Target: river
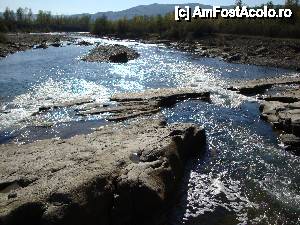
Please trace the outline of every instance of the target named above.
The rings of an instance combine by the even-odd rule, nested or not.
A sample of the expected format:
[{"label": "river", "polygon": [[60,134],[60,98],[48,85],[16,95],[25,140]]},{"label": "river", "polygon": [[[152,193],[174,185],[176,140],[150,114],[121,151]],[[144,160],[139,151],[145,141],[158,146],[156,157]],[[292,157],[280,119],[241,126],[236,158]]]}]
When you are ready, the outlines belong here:
[{"label": "river", "polygon": [[147,44],[127,40],[120,41],[83,37],[78,37],[91,42],[104,44],[117,43],[132,47],[142,55],[137,59],[124,64],[98,63],[83,62],[79,59],[94,46],[65,45],[59,48],[35,49],[17,53],[9,56],[0,61],[0,143],[24,143],[47,138],[67,138],[78,134],[89,133],[95,128],[108,123],[102,116],[92,116],[84,117],[76,115],[76,110],[81,109],[81,105],[55,108],[45,113],[32,116],[40,107],[67,100],[76,100],[89,97],[99,103],[108,103],[111,95],[115,93],[140,91],[151,88],[178,87],[186,86],[211,91],[212,103],[207,103],[193,100],[179,103],[174,107],[162,111],[169,123],[178,122],[193,122],[205,127],[207,135],[207,152],[204,156],[189,163],[181,186],[178,200],[174,208],[170,209],[169,217],[172,224],[203,224],[208,225],[223,224],[276,224],[280,225],[300,224],[300,158],[284,151],[275,133],[270,125],[259,118],[259,105],[255,97],[246,97],[225,89],[235,80],[243,80],[279,76],[294,76],[293,71],[274,68],[227,63],[218,59],[196,57],[195,55],[167,48],[163,45]]}]

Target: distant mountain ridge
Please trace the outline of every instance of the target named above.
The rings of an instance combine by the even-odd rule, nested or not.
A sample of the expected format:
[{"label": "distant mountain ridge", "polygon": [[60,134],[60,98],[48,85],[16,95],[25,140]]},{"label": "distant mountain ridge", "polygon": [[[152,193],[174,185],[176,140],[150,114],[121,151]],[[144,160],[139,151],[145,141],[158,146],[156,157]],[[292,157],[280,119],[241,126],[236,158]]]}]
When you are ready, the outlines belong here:
[{"label": "distant mountain ridge", "polygon": [[[155,4],[145,5],[141,5],[124,10],[118,11],[99,12],[94,14],[83,14],[71,15],[74,16],[90,15],[92,20],[94,20],[100,17],[105,16],[106,16],[108,20],[117,20],[126,17],[127,19],[131,19],[136,16],[148,16],[165,15],[168,13],[173,12],[175,8],[175,6],[178,6],[183,7],[189,5],[192,9],[196,6],[198,6],[204,9],[211,8],[213,7],[210,5],[206,5],[197,3],[175,4],[163,4],[153,3]],[[224,8],[229,8],[233,6],[231,6],[221,6]]]},{"label": "distant mountain ridge", "polygon": [[[141,5],[137,6],[127,9],[119,11],[114,11],[100,12],[93,14],[86,13],[69,15],[73,17],[78,16],[85,16],[87,15],[91,16],[91,19],[94,20],[101,17],[105,16],[108,20],[117,20],[123,18],[131,19],[136,16],[152,16],[161,15],[163,16],[174,11],[175,7],[175,6],[179,6],[183,8],[183,7],[188,5],[192,8],[195,8],[195,6],[199,6],[201,8],[205,9],[212,8],[212,6],[210,5],[201,4],[197,3],[175,4],[163,4],[153,3],[155,4],[145,5]],[[223,8],[231,8],[234,6],[230,5],[232,6],[220,6]],[[3,16],[3,12],[0,12],[0,16]],[[36,15],[35,13],[34,18]]]},{"label": "distant mountain ridge", "polygon": [[[127,19],[131,19],[136,16],[149,16],[162,15],[166,15],[166,14],[174,11],[175,6],[180,4],[159,4],[156,3],[149,5],[141,5],[124,10],[116,12],[111,12],[113,11],[107,12],[99,12],[90,16],[93,20],[104,15],[110,20],[117,20],[126,17]],[[196,3],[191,3],[187,4],[181,4],[179,5],[182,7],[189,5],[190,7],[194,7],[198,5],[203,8],[211,8],[211,6],[207,5],[200,5]]]}]

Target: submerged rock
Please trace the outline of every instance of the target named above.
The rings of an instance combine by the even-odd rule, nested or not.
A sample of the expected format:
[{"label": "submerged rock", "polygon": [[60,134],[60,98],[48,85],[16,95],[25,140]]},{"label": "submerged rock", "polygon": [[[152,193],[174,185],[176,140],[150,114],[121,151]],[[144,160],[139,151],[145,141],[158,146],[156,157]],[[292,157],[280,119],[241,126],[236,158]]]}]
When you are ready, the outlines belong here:
[{"label": "submerged rock", "polygon": [[67,225],[98,224],[109,225],[130,224],[155,224],[162,223],[163,214],[172,201],[185,164],[190,157],[198,157],[205,149],[205,131],[194,124],[177,124],[167,125],[159,120],[140,120],[129,125],[117,124],[101,128],[89,135],[83,135],[64,140],[45,140],[25,145],[18,145],[12,144],[0,146],[0,199],[0,225],[21,224],[62,224]]},{"label": "submerged rock", "polygon": [[116,44],[117,45],[99,45],[95,48],[89,52],[89,54],[83,57],[82,60],[92,62],[106,62],[121,63],[125,63],[129,61],[130,60],[136,59],[139,55],[136,51],[131,48],[124,46]]}]

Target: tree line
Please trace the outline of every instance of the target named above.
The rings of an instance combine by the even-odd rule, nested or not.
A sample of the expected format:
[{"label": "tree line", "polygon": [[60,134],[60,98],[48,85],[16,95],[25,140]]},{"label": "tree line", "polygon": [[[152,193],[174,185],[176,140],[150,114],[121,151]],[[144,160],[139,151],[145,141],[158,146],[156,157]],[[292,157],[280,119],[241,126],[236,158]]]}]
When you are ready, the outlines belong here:
[{"label": "tree line", "polygon": [[40,10],[36,15],[33,14],[31,9],[25,8],[19,8],[15,11],[6,8],[3,14],[0,18],[0,32],[27,32],[38,31],[42,32],[57,31],[89,31],[91,22],[90,16],[64,16],[52,15],[51,12],[47,11]]},{"label": "tree line", "polygon": [[[155,16],[137,16],[131,19],[124,18],[113,21],[108,20],[105,16],[98,18],[93,22],[89,16],[61,16],[53,15],[47,11],[40,11],[35,16],[29,8],[20,8],[14,11],[7,8],[0,19],[0,32],[14,32],[19,31],[24,32],[41,31],[39,32],[56,31],[89,31],[97,35],[112,35],[122,37],[144,37],[155,36],[160,38],[177,39],[191,39],[200,37],[207,34],[216,33],[238,34],[245,35],[256,35],[274,37],[279,37],[300,38],[300,15],[299,0],[286,0],[285,7],[293,10],[293,18],[272,19],[260,18],[252,19],[248,18],[238,19],[225,19],[221,17],[214,19],[194,19],[190,22],[185,21],[177,22],[174,19],[174,14],[172,13],[163,16],[159,15]],[[279,9],[271,2],[266,3],[269,8]],[[243,5],[242,0],[236,0],[235,4],[239,6]],[[255,8],[264,7],[263,5]]]},{"label": "tree line", "polygon": [[[116,21],[110,21],[104,16],[95,20],[91,32],[98,35],[112,35],[132,37],[137,37],[153,35],[163,38],[172,39],[189,39],[198,38],[206,34],[217,33],[264,36],[273,37],[277,37],[300,38],[300,8],[297,0],[287,0],[284,7],[291,9],[293,12],[293,18],[256,18],[228,19],[220,17],[216,19],[193,19],[189,22],[185,21],[175,21],[173,12],[164,16],[138,16],[131,19],[124,18]],[[265,4],[265,5],[278,11],[280,6],[275,6],[271,1]],[[244,6],[242,0],[238,0],[234,3],[238,6]],[[264,4],[256,7],[254,8],[263,8]]]}]

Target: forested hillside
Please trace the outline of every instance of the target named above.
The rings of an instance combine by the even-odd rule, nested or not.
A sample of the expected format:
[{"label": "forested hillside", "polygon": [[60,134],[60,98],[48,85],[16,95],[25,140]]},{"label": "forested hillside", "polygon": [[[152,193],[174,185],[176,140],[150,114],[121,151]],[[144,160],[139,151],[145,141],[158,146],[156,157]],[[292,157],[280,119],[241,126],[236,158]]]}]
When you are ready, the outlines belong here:
[{"label": "forested hillside", "polygon": [[[190,39],[200,37],[207,34],[214,33],[221,33],[278,37],[300,38],[300,10],[298,4],[298,0],[287,0],[285,6],[280,6],[292,9],[293,13],[293,18],[277,19],[225,19],[220,17],[217,19],[195,19],[190,22],[183,21],[179,22],[175,22],[173,13],[151,16],[147,15],[139,16],[133,16],[125,13],[123,18],[115,20],[104,15],[94,21],[90,15],[66,16],[61,16],[53,15],[47,11],[39,11],[37,15],[33,15],[32,11],[27,8],[20,8],[14,11],[7,8],[0,18],[0,32],[28,32],[37,31],[41,32],[54,31],[90,31],[94,34],[99,35],[113,35],[123,37],[139,37],[156,36],[160,38],[181,39]],[[271,1],[267,3],[269,8],[273,8],[277,10],[279,6],[274,6]],[[168,8],[162,8],[160,12],[162,13],[169,9],[167,4]],[[235,4],[242,5],[242,1],[238,0]],[[157,7],[157,3],[150,7]],[[4,40],[4,36],[0,39]],[[135,7],[137,9],[142,7]]]}]

